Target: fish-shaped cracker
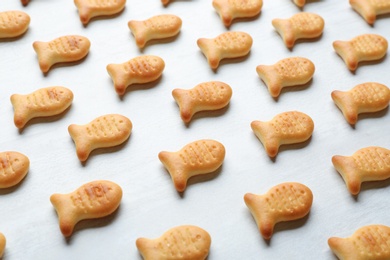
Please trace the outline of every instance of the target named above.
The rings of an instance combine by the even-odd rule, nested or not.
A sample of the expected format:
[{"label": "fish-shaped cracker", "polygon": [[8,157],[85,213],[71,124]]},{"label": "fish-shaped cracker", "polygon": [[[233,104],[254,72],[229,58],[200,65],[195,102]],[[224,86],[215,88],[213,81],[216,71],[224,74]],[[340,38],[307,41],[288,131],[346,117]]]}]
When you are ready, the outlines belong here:
[{"label": "fish-shaped cracker", "polygon": [[359,113],[363,113],[374,112],[380,111],[388,107],[390,100],[390,89],[386,86],[382,84],[373,82],[367,82],[356,86],[350,90],[346,91],[342,91],[336,90],[331,93],[331,96],[337,106],[342,111],[344,116],[348,123],[353,125],[357,122]]},{"label": "fish-shaped cracker", "polygon": [[47,73],[53,64],[67,62],[72,62],[80,60],[85,57],[88,53],[90,48],[90,41],[86,37],[75,35],[69,35],[60,37],[48,42],[35,41],[33,44],[33,47],[38,56],[39,65],[42,72]]},{"label": "fish-shaped cracker", "polygon": [[5,152],[0,152],[0,188],[8,188],[16,185],[22,181],[28,173],[30,164],[29,158],[23,154],[18,152],[10,151]]},{"label": "fish-shaped cracker", "polygon": [[336,256],[341,260],[385,260],[390,259],[390,227],[383,225],[367,225],[369,226],[364,226],[355,231],[355,233],[351,236],[346,238],[332,237],[328,239],[328,244],[331,249]]},{"label": "fish-shaped cracker", "polygon": [[277,115],[271,120],[266,122],[260,121],[252,121],[251,126],[252,130],[264,146],[264,147],[269,157],[275,157],[278,153],[280,145],[287,144],[293,144],[303,142],[310,138],[314,129],[314,123],[311,117],[301,112],[295,111],[289,111]]},{"label": "fish-shaped cracker", "polygon": [[229,27],[235,18],[246,18],[253,17],[259,14],[261,10],[263,4],[263,0],[213,0],[212,4],[220,16],[222,21],[226,27]]},{"label": "fish-shaped cracker", "polygon": [[162,74],[165,67],[165,63],[164,60],[157,56],[143,55],[134,58],[124,63],[120,64],[109,64],[106,68],[109,74],[113,81],[116,92],[120,95],[123,95],[125,92],[127,87],[132,84],[142,84],[151,82],[157,80]]},{"label": "fish-shaped cracker", "polygon": [[27,13],[20,11],[3,11],[5,12],[0,12],[0,39],[5,38],[13,38],[21,35],[26,32],[29,26],[30,22],[30,17]]},{"label": "fish-shaped cracker", "polygon": [[180,109],[180,115],[182,119],[185,123],[189,123],[191,119],[194,114],[200,111],[211,110],[215,110],[220,109],[228,105],[232,95],[232,91],[231,87],[227,84],[222,82],[216,81],[207,82],[201,83],[191,89],[187,90],[177,88],[172,91],[172,94]]},{"label": "fish-shaped cracker", "polygon": [[294,4],[298,6],[298,7],[302,7],[306,4],[306,0],[293,0]]},{"label": "fish-shaped cracker", "polygon": [[349,0],[349,2],[353,9],[357,12],[365,19],[368,24],[372,25],[375,23],[377,15],[389,14],[390,12],[390,1],[388,0]]},{"label": "fish-shaped cracker", "polygon": [[4,253],[6,245],[6,239],[4,235],[0,232],[0,259],[1,259]]},{"label": "fish-shaped cracker", "polygon": [[88,182],[69,194],[55,194],[51,195],[50,200],[56,211],[59,219],[60,230],[65,237],[69,237],[73,232],[75,226],[80,220],[100,218],[110,215],[118,208],[122,197],[122,190],[120,186],[110,181],[104,180]]},{"label": "fish-shaped cracker", "polygon": [[214,69],[218,68],[220,61],[225,58],[235,58],[242,57],[248,54],[250,51],[253,41],[252,37],[248,34],[244,32],[232,31],[228,32],[225,32],[214,38],[209,39],[207,38],[201,38],[196,41],[198,46],[206,57],[211,68]]},{"label": "fish-shaped cracker", "polygon": [[117,114],[108,114],[97,118],[85,125],[79,125],[73,124],[68,127],[68,131],[72,138],[76,146],[76,152],[80,161],[86,161],[89,155],[94,149],[112,147],[124,143],[129,137],[132,130],[132,122],[127,117]]},{"label": "fish-shaped cracker", "polygon": [[298,39],[310,39],[319,37],[322,33],[325,25],[324,21],[322,17],[318,15],[313,13],[303,12],[296,14],[287,19],[273,19],[272,24],[275,28],[282,38],[287,48],[292,48]]},{"label": "fish-shaped cracker", "polygon": [[27,95],[13,94],[10,99],[12,104],[14,108],[14,123],[16,127],[20,129],[24,127],[27,122],[33,118],[40,117],[47,117],[57,115],[65,111],[71,104],[73,100],[73,95],[72,91],[67,88],[63,87],[56,86],[52,87],[42,88],[37,90]]},{"label": "fish-shaped cracker", "polygon": [[362,182],[369,181],[381,181],[390,178],[390,150],[376,146],[363,148],[357,151],[351,156],[346,156],[336,155],[332,157],[332,162],[335,168],[340,174],[344,180],[349,191],[353,195],[357,195],[360,191]]},{"label": "fish-shaped cracker", "polygon": [[73,0],[78,10],[81,22],[85,25],[89,23],[91,18],[102,16],[108,16],[116,14],[120,12],[124,9],[127,0],[103,0],[105,1],[99,0]]},{"label": "fish-shaped cracker", "polygon": [[223,145],[217,141],[213,140],[208,140],[200,140],[187,144],[180,150],[176,152],[171,152],[163,151],[158,154],[159,159],[170,174],[177,191],[182,192],[186,189],[188,179],[193,176],[203,174],[210,173],[218,169],[222,165],[225,155],[225,149]]},{"label": "fish-shaped cracker", "polygon": [[364,61],[371,61],[378,60],[384,57],[387,52],[388,46],[388,41],[383,37],[379,35],[375,34],[363,34],[354,38],[349,41],[340,41],[340,40],[333,42],[333,47],[339,56],[343,59],[349,70],[354,71],[357,69],[359,62]]},{"label": "fish-shaped cracker", "polygon": [[143,48],[148,41],[155,39],[163,39],[173,37],[179,33],[182,25],[182,20],[178,16],[174,15],[164,14],[166,15],[160,15],[154,16],[144,21],[140,21],[132,20],[128,22],[128,26],[135,37],[136,43],[139,48]]},{"label": "fish-shaped cracker", "polygon": [[308,214],[311,208],[313,200],[313,195],[310,189],[306,186],[300,183],[292,182],[286,182],[272,187],[268,192],[263,195],[258,195],[250,193],[245,194],[244,199],[245,202],[256,222],[260,232],[264,239],[270,239],[273,233],[275,224],[280,222],[296,220],[302,218]]},{"label": "fish-shaped cracker", "polygon": [[21,0],[22,5],[27,6],[30,1],[31,0]]},{"label": "fish-shaped cracker", "polygon": [[184,225],[172,228],[167,231],[160,237],[155,239],[139,238],[136,241],[136,245],[144,260],[193,260],[202,260],[206,259],[209,253],[211,242],[211,238],[207,231],[199,227],[191,225]]},{"label": "fish-shaped cracker", "polygon": [[264,82],[267,86],[268,90],[272,97],[278,97],[280,94],[283,87],[293,86],[305,84],[311,80],[314,74],[315,70],[315,65],[308,59],[301,57],[291,57],[279,61],[273,65],[260,65],[255,68],[259,76]]}]

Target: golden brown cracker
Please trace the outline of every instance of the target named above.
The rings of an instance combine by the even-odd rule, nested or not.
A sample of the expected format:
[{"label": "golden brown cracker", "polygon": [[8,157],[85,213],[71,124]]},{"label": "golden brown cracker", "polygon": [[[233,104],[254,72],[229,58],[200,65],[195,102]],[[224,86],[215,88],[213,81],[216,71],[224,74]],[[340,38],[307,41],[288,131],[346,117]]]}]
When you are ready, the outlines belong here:
[{"label": "golden brown cracker", "polygon": [[272,97],[278,97],[280,94],[283,87],[293,86],[305,84],[311,80],[314,74],[315,70],[315,65],[308,59],[301,57],[291,57],[279,61],[273,65],[260,65],[255,68],[259,76],[264,82],[267,86],[268,90]]},{"label": "golden brown cracker", "polygon": [[78,10],[81,22],[85,25],[89,23],[91,18],[103,16],[108,16],[116,14],[120,12],[124,9],[127,0],[103,0],[105,1],[97,0],[73,0]]},{"label": "golden brown cracker", "polygon": [[0,260],[3,257],[6,245],[6,239],[4,235],[0,232]]},{"label": "golden brown cracker", "polygon": [[69,35],[60,37],[48,42],[35,41],[33,44],[33,47],[38,56],[39,65],[42,72],[47,73],[53,64],[67,62],[72,62],[80,60],[85,57],[88,53],[90,48],[90,42],[88,38],[82,36],[74,35]]},{"label": "golden brown cracker", "polygon": [[389,14],[390,12],[390,1],[388,0],[349,0],[349,2],[352,8],[362,16],[366,21],[368,24],[373,25],[374,24],[378,15]]},{"label": "golden brown cracker", "polygon": [[360,228],[351,236],[346,238],[332,237],[328,239],[328,244],[331,249],[336,256],[341,260],[381,260],[390,259],[390,227],[383,225],[368,225]]},{"label": "golden brown cracker", "polygon": [[296,220],[302,218],[308,214],[311,208],[313,200],[313,195],[311,190],[306,186],[300,183],[292,182],[286,182],[272,187],[268,192],[263,195],[258,195],[250,193],[245,194],[244,200],[256,222],[260,232],[264,239],[270,239],[273,234],[274,226],[279,222]]},{"label": "golden brown cracker", "polygon": [[292,48],[298,39],[310,39],[319,37],[322,33],[324,28],[325,23],[323,18],[317,14],[305,12],[300,13],[296,14],[291,17],[287,19],[273,19],[272,24],[276,30],[282,38],[287,48]]},{"label": "golden brown cracker", "polygon": [[390,178],[390,150],[376,146],[363,148],[357,151],[351,156],[346,156],[336,155],[332,157],[332,162],[335,168],[340,174],[344,180],[349,191],[353,195],[357,195],[360,191],[362,182],[369,181],[381,181]]},{"label": "golden brown cracker", "polygon": [[198,84],[193,88],[188,90],[182,89],[175,89],[171,92],[180,109],[180,115],[182,119],[185,123],[189,123],[191,120],[194,114],[200,111],[213,110],[221,109],[229,104],[232,95],[232,91],[231,87],[227,84],[222,82],[216,81],[211,81]]},{"label": "golden brown cracker", "polygon": [[378,60],[382,58],[386,55],[388,47],[388,43],[386,39],[380,35],[374,34],[363,34],[354,38],[349,41],[337,41],[333,42],[333,46],[337,54],[343,59],[349,70],[354,71],[357,69],[359,62],[364,61],[371,61]]},{"label": "golden brown cracker", "polygon": [[133,84],[142,84],[151,82],[157,80],[162,74],[165,67],[165,63],[163,59],[157,56],[143,55],[134,58],[124,63],[120,64],[111,64],[107,65],[106,69],[113,81],[116,92],[120,95],[123,95],[125,92],[127,87]]},{"label": "golden brown cracker", "polygon": [[79,125],[73,124],[68,127],[68,130],[75,144],[77,156],[81,162],[86,161],[89,155],[94,149],[111,147],[119,145],[126,141],[130,136],[132,129],[132,122],[125,116],[117,114],[109,114],[107,115],[101,116],[84,125]]},{"label": "golden brown cracker", "polygon": [[84,184],[73,192],[66,194],[55,194],[51,195],[50,200],[57,212],[59,221],[60,230],[65,237],[69,237],[73,232],[75,226],[80,220],[100,218],[110,215],[118,208],[122,197],[122,190],[120,186],[113,182],[105,180],[99,180]]},{"label": "golden brown cracker", "polygon": [[17,37],[25,33],[27,30],[29,26],[30,22],[30,17],[27,13],[20,11],[3,11],[5,12],[0,12],[0,39],[5,38],[12,38]]},{"label": "golden brown cracker", "polygon": [[222,164],[225,157],[225,148],[219,141],[205,139],[192,142],[184,146],[181,150],[174,152],[163,151],[158,154],[159,159],[170,174],[175,187],[177,191],[182,192],[186,189],[188,179],[196,175],[210,173],[218,169]]},{"label": "golden brown cracker", "polygon": [[128,26],[135,37],[136,43],[139,48],[143,48],[148,41],[155,39],[163,39],[173,37],[179,33],[182,25],[182,21],[179,16],[166,14],[164,15],[160,15],[154,16],[144,21],[140,21],[132,20],[128,22]]},{"label": "golden brown cracker", "polygon": [[254,121],[250,124],[253,131],[263,145],[269,157],[275,157],[278,153],[280,146],[284,144],[293,144],[303,142],[310,138],[314,129],[314,123],[311,117],[301,112],[295,111],[289,111],[277,115],[271,120],[266,122],[264,121]]},{"label": "golden brown cracker", "polygon": [[259,14],[261,10],[263,4],[263,0],[213,0],[212,4],[220,16],[222,21],[226,27],[229,27],[234,19],[239,18],[248,18],[253,17]]},{"label": "golden brown cracker", "polygon": [[37,90],[27,95],[13,94],[10,99],[14,109],[14,123],[16,127],[20,129],[24,127],[28,121],[32,119],[38,117],[47,117],[60,114],[66,110],[71,104],[73,100],[73,94],[71,90],[67,88],[63,87],[56,86],[52,87],[42,88]]},{"label": "golden brown cracker", "polygon": [[331,97],[337,106],[343,113],[344,116],[348,123],[353,125],[357,123],[359,113],[364,113],[375,112],[380,111],[388,107],[390,100],[390,89],[386,86],[382,84],[373,82],[367,82],[356,86],[350,90],[346,91],[342,91],[336,90],[331,93]]},{"label": "golden brown cracker", "polygon": [[191,225],[184,225],[172,228],[167,231],[161,236],[155,239],[139,238],[136,241],[136,245],[144,260],[150,260],[154,259],[163,260],[202,260],[206,259],[209,253],[211,244],[211,238],[207,231],[199,227]]},{"label": "golden brown cracker", "polygon": [[0,189],[4,188],[8,188],[16,185],[22,181],[28,173],[30,165],[30,161],[28,157],[18,152],[12,151],[7,151],[5,152],[0,152]]},{"label": "golden brown cracker", "polygon": [[205,38],[201,38],[196,41],[198,46],[206,57],[211,68],[213,69],[217,69],[221,60],[225,58],[235,58],[242,57],[248,54],[250,51],[253,41],[252,37],[248,34],[244,32],[232,31],[228,32],[225,32],[214,38],[209,39]]}]

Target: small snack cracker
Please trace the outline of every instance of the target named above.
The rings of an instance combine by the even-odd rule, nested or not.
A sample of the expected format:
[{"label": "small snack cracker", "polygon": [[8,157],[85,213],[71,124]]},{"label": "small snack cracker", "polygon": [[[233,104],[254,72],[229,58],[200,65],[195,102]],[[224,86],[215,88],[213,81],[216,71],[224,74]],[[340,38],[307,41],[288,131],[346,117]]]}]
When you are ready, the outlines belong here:
[{"label": "small snack cracker", "polygon": [[341,260],[383,260],[390,259],[390,227],[383,225],[368,225],[360,228],[351,236],[346,238],[332,237],[328,239],[328,244],[331,249],[336,256]]},{"label": "small snack cracker", "polygon": [[293,0],[294,4],[298,6],[298,7],[302,7],[306,4],[306,0]]},{"label": "small snack cracker", "polygon": [[81,22],[85,25],[89,23],[90,19],[95,17],[102,16],[108,16],[116,14],[120,12],[124,9],[127,0],[103,0],[105,1],[97,0],[73,0],[78,10]]},{"label": "small snack cracker", "polygon": [[275,186],[269,190],[265,195],[257,195],[250,193],[245,194],[244,200],[256,222],[260,232],[264,239],[270,239],[273,233],[275,224],[280,222],[296,220],[302,218],[308,214],[311,208],[313,200],[313,195],[311,190],[306,186],[302,184],[293,182],[287,182]]},{"label": "small snack cracker", "polygon": [[338,108],[342,111],[344,116],[348,123],[352,125],[356,124],[358,118],[358,114],[363,113],[380,111],[388,107],[390,100],[390,89],[386,86],[378,83],[372,82],[360,84],[348,91],[340,91],[336,90],[331,93],[331,96]]},{"label": "small snack cracker", "polygon": [[182,25],[182,20],[178,16],[174,15],[162,15],[154,16],[144,21],[140,21],[132,20],[128,22],[128,26],[135,37],[136,43],[139,48],[143,48],[148,41],[155,39],[163,39],[173,37],[179,33]]},{"label": "small snack cracker", "polygon": [[171,1],[169,0],[161,0],[161,1],[164,6],[168,5]]},{"label": "small snack cracker", "polygon": [[324,28],[324,21],[322,17],[318,15],[313,13],[302,12],[292,16],[291,18],[285,19],[273,19],[272,24],[280,35],[285,43],[286,47],[291,48],[294,46],[296,40],[301,39],[310,39],[319,37],[322,33]]},{"label": "small snack cracker", "polygon": [[199,227],[190,225],[185,225],[172,228],[167,231],[160,237],[155,239],[139,238],[136,241],[136,246],[144,260],[152,260],[156,259],[161,260],[204,260],[208,256],[211,244],[211,238],[208,232]]},{"label": "small snack cracker", "polygon": [[122,197],[122,190],[120,186],[110,181],[104,180],[100,180],[96,181],[90,182],[83,185],[74,191],[68,194],[55,194],[51,195],[50,200],[56,211],[59,219],[60,230],[65,237],[69,237],[73,232],[75,226],[80,220],[100,218],[110,215],[118,208]]},{"label": "small snack cracker", "polygon": [[186,189],[188,179],[193,176],[212,172],[218,169],[222,165],[225,155],[225,149],[222,144],[214,140],[199,140],[188,144],[180,150],[176,152],[171,152],[163,151],[158,154],[159,159],[170,174],[177,191],[182,192]]},{"label": "small snack cracker", "polygon": [[332,157],[332,162],[335,168],[340,174],[344,180],[350,193],[353,195],[357,195],[360,191],[362,182],[369,181],[381,181],[390,178],[390,150],[381,147],[374,146],[363,148],[357,151],[351,156],[344,156],[336,155]]},{"label": "small snack cracker", "polygon": [[366,21],[368,24],[372,25],[375,23],[377,15],[388,14],[390,13],[390,1],[386,0],[349,0],[349,2],[353,9],[361,15]]},{"label": "small snack cracker", "polygon": [[388,44],[387,40],[383,37],[379,35],[373,34],[364,34],[356,37],[349,41],[337,41],[333,42],[333,46],[338,55],[343,59],[347,66],[349,70],[354,71],[357,69],[359,62],[364,61],[369,61],[378,60],[384,57],[386,53],[388,48]]},{"label": "small snack cracker", "polygon": [[232,90],[230,86],[225,83],[217,81],[213,81],[209,82],[206,82],[199,84],[193,88],[188,90],[180,89],[175,89],[171,92],[180,109],[180,115],[182,119],[185,123],[189,123],[191,119],[194,114],[200,111],[211,110],[215,110],[220,109],[228,105],[232,95]]},{"label": "small snack cracker", "polygon": [[21,2],[24,6],[28,5],[28,4],[30,0],[21,0]]},{"label": "small snack cracker", "polygon": [[269,157],[275,157],[278,153],[280,145],[287,144],[293,144],[303,142],[310,138],[314,129],[314,123],[311,118],[307,115],[301,112],[295,111],[289,111],[291,112],[286,112],[276,115],[272,120],[267,122],[259,121],[254,121],[250,124],[253,131],[258,138],[262,143]]},{"label": "small snack cracker", "polygon": [[273,65],[260,65],[255,68],[259,76],[264,82],[267,86],[268,90],[272,97],[277,98],[280,94],[283,87],[293,86],[305,84],[311,80],[315,71],[315,67],[313,63],[309,60],[305,58],[299,57],[291,57],[279,61]]},{"label": "small snack cracker", "polygon": [[27,174],[29,170],[30,162],[28,157],[18,152],[9,151],[5,152],[0,152],[0,189],[4,188],[8,188],[16,185],[24,179]]},{"label": "small snack cracker", "polygon": [[42,88],[35,91],[27,95],[13,94],[10,99],[12,104],[14,108],[14,123],[16,127],[20,129],[24,127],[27,122],[33,118],[40,117],[46,117],[50,116],[57,115],[65,111],[71,104],[73,100],[73,95],[72,91],[64,87],[55,86],[55,87]]},{"label": "small snack cracker", "polygon": [[6,244],[6,239],[4,235],[0,232],[0,259],[1,259],[4,253]]},{"label": "small snack cracker", "polygon": [[165,67],[165,62],[160,57],[156,56],[145,55],[136,57],[124,63],[120,64],[109,64],[106,68],[109,74],[113,81],[116,92],[120,95],[125,94],[126,89],[129,85],[134,84],[142,84],[151,82],[157,80],[161,76],[163,71]]},{"label": "small snack cracker", "polygon": [[253,17],[259,14],[261,10],[263,4],[263,0],[213,0],[212,4],[220,16],[222,21],[226,27],[229,27],[235,18],[246,18]]},{"label": "small snack cracker", "polygon": [[11,38],[19,36],[26,32],[29,26],[30,22],[30,17],[27,13],[20,11],[7,11],[3,12],[0,12],[0,39],[7,38]]},{"label": "small snack cracker", "polygon": [[205,38],[201,38],[197,40],[197,44],[203,53],[206,57],[211,68],[214,69],[218,68],[220,61],[225,58],[236,58],[241,57],[247,55],[250,51],[253,42],[252,37],[248,34],[244,32],[226,32],[221,34],[215,38],[209,39]]},{"label": "small snack cracker", "polygon": [[39,65],[42,72],[47,73],[51,66],[57,63],[70,62],[78,61],[85,57],[88,53],[90,48],[90,41],[86,37],[75,35],[69,35],[60,37],[48,42],[44,42],[36,41],[33,43],[33,47],[38,56]]},{"label": "small snack cracker", "polygon": [[68,131],[72,138],[76,146],[77,155],[80,161],[86,161],[92,150],[100,148],[105,148],[120,145],[128,139],[132,130],[132,122],[127,117],[117,114],[108,114],[97,118],[85,125],[77,125],[73,124],[68,127]]}]

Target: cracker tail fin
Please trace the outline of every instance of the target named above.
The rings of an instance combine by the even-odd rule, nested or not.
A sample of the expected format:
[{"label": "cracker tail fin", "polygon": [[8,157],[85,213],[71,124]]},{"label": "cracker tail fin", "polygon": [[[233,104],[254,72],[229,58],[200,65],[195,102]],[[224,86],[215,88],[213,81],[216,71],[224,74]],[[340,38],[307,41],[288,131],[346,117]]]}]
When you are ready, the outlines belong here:
[{"label": "cracker tail fin", "polygon": [[219,0],[213,0],[212,4],[219,14],[220,17],[223,23],[226,27],[229,27],[231,25],[233,18],[232,13],[230,10],[230,6],[226,7],[226,3],[224,2],[220,3],[222,2]]},{"label": "cracker tail fin", "polygon": [[68,197],[67,195],[59,194],[55,194],[51,195],[50,200],[56,211],[58,216],[60,229],[62,234],[66,237],[68,237],[73,233],[74,227],[78,221],[78,218],[77,220],[73,211],[74,205],[72,205],[71,201]]},{"label": "cracker tail fin", "polygon": [[348,93],[346,92],[336,90],[331,93],[331,96],[334,101],[336,105],[342,112],[344,116],[348,123],[352,125],[356,124],[356,123],[358,119],[358,108],[354,101],[353,97]]},{"label": "cracker tail fin", "polygon": [[214,46],[213,41],[212,39],[201,38],[197,40],[197,44],[198,46],[206,57],[211,68],[216,70],[219,65],[221,59],[220,54],[217,48]]},{"label": "cracker tail fin", "polygon": [[147,33],[146,28],[143,21],[138,21],[132,20],[128,22],[128,26],[134,36],[136,43],[139,48],[143,48],[148,40],[147,37]]},{"label": "cracker tail fin", "polygon": [[22,103],[23,96],[18,94],[14,94],[12,95],[11,95],[10,99],[14,109],[14,123],[17,128],[22,129],[25,125],[31,118],[30,119],[30,114],[26,106]]},{"label": "cracker tail fin", "polygon": [[369,4],[367,4],[367,1],[363,0],[350,0],[349,2],[353,9],[365,19],[368,24],[372,25],[375,23],[376,19],[376,13],[375,8],[373,5]]},{"label": "cracker tail fin", "polygon": [[41,71],[44,73],[48,72],[50,68],[53,64],[51,60],[52,60],[50,56],[46,54],[46,51],[48,44],[47,42],[36,41],[33,43],[33,47],[38,57],[38,61]]},{"label": "cracker tail fin", "polygon": [[356,169],[355,161],[352,157],[336,155],[332,157],[332,162],[336,170],[337,170],[344,180],[346,184],[347,188],[352,195],[357,195],[360,191],[362,181],[359,175],[357,174]]},{"label": "cracker tail fin", "polygon": [[81,0],[74,0],[75,4],[77,7],[79,15],[80,21],[84,24],[82,25],[87,25],[91,18],[90,13],[91,10],[85,5],[85,1]]},{"label": "cracker tail fin", "polygon": [[79,160],[82,162],[86,161],[90,153],[93,149],[89,140],[83,133],[84,133],[84,126],[81,126],[73,124],[68,126],[68,131],[75,144],[76,148],[76,152]]},{"label": "cracker tail fin", "polygon": [[271,217],[267,212],[263,210],[266,205],[264,200],[261,196],[250,193],[246,193],[244,196],[244,200],[252,215],[255,220],[259,230],[261,234],[264,239],[269,240],[273,234],[275,223]]},{"label": "cracker tail fin", "polygon": [[280,144],[277,138],[272,137],[273,133],[273,129],[270,129],[268,123],[266,122],[258,121],[254,121],[251,123],[251,127],[253,131],[259,140],[260,140],[264,147],[269,157],[274,157],[277,155],[279,148]]},{"label": "cracker tail fin", "polygon": [[340,259],[344,259],[346,254],[348,255],[348,259],[359,259],[359,251],[357,251],[353,243],[348,239],[336,237],[332,237],[328,239],[328,244],[330,248],[336,256]]},{"label": "cracker tail fin", "polygon": [[158,154],[158,156],[160,160],[171,176],[173,182],[175,187],[178,192],[182,192],[186,189],[187,185],[188,176],[187,175],[183,170],[182,160],[179,155],[176,154],[176,152],[171,152],[163,151]]},{"label": "cracker tail fin", "polygon": [[259,76],[263,81],[266,85],[271,96],[275,98],[279,96],[281,91],[283,87],[282,85],[282,81],[278,74],[272,65],[260,65],[256,67],[256,70]]},{"label": "cracker tail fin", "polygon": [[112,80],[114,84],[115,91],[120,95],[126,94],[125,93],[126,89],[129,84],[128,83],[128,76],[126,72],[125,70],[124,72],[123,65],[121,64],[108,64],[106,68],[108,73],[112,79]]},{"label": "cracker tail fin", "polygon": [[172,91],[172,95],[174,98],[179,107],[181,119],[186,123],[190,123],[191,119],[195,112],[194,113],[192,98],[188,98],[187,94],[186,96],[187,90],[179,89],[175,89]]},{"label": "cracker tail fin", "polygon": [[138,238],[136,241],[136,246],[143,259],[147,260],[150,259],[156,259],[159,257],[156,253],[157,248],[151,239],[143,238]]},{"label": "cracker tail fin", "polygon": [[354,49],[350,42],[346,41],[337,41],[333,42],[333,47],[338,55],[343,59],[349,70],[354,71],[357,69],[358,63],[359,61],[357,57]]},{"label": "cracker tail fin", "polygon": [[296,39],[294,34],[294,30],[291,23],[288,19],[273,19],[272,22],[272,24],[278,33],[279,33],[283,40],[286,47],[291,49],[294,46],[295,42]]}]

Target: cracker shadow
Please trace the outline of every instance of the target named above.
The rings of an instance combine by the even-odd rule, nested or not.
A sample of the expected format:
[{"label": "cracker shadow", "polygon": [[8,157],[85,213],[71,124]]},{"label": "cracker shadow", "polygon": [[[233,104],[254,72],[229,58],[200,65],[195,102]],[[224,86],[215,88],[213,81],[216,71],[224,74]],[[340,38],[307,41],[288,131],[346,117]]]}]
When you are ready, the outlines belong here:
[{"label": "cracker shadow", "polygon": [[[282,232],[288,230],[292,230],[300,228],[306,224],[307,223],[311,213],[311,210],[305,217],[295,220],[276,223],[274,229],[273,236],[277,233]],[[272,237],[268,240],[264,240],[268,247],[269,245],[270,247]]]},{"label": "cracker shadow", "polygon": [[111,214],[107,216],[101,218],[93,219],[88,219],[82,220],[75,225],[72,235],[68,237],[64,237],[64,241],[65,240],[67,245],[71,245],[73,236],[77,235],[80,231],[87,229],[96,229],[105,227],[109,225],[117,219],[119,214],[121,210],[121,205],[119,205],[119,207]]},{"label": "cracker shadow", "polygon": [[[149,46],[157,45],[162,44],[168,44],[173,42],[177,40],[176,39],[180,37],[181,33],[181,30],[179,33],[171,37],[166,38],[162,39],[152,39],[147,42],[146,43],[144,47],[140,48],[137,46],[138,47],[140,52],[143,54],[145,49]],[[134,40],[135,42],[135,39]]]},{"label": "cracker shadow", "polygon": [[90,56],[89,51],[88,54],[86,56],[79,60],[70,62],[60,62],[52,65],[48,71],[46,72],[42,72],[44,76],[45,77],[49,76],[48,75],[53,69],[65,67],[69,67],[81,64],[82,63]]},{"label": "cracker shadow", "polygon": [[[132,132],[127,140],[126,140],[122,143],[118,145],[111,147],[102,148],[98,148],[92,151],[91,152],[86,160],[83,162],[80,161],[80,162],[84,168],[87,164],[92,158],[93,157],[103,154],[115,153],[118,152],[126,147],[132,138],[131,138],[133,134]],[[77,158],[77,153],[76,156]]]},{"label": "cracker shadow", "polygon": [[21,189],[21,185],[22,187],[27,180],[28,182],[27,178],[28,179],[30,174],[30,170],[29,170],[24,178],[17,184],[11,187],[7,188],[0,189],[0,196],[9,194],[14,192],[19,189]]},{"label": "cracker shadow", "polygon": [[355,125],[351,125],[352,128],[355,129],[356,129],[356,126],[359,122],[360,121],[368,119],[376,119],[384,117],[389,113],[389,106],[384,109],[380,111],[374,112],[372,112],[362,113],[358,115],[358,120]]},{"label": "cracker shadow", "polygon": [[276,160],[279,154],[285,151],[290,150],[302,149],[306,147],[311,143],[313,136],[309,136],[311,137],[307,140],[306,141],[294,144],[284,144],[280,146],[277,155],[274,157],[269,157],[272,162],[275,163],[276,163]]},{"label": "cracker shadow", "polygon": [[230,106],[230,101],[229,104],[222,108],[217,110],[214,110],[200,111],[194,114],[190,122],[186,123],[184,123],[186,127],[186,128],[190,128],[190,124],[194,121],[197,121],[198,119],[207,118],[213,118],[223,116],[228,111]]},{"label": "cracker shadow", "polygon": [[[307,39],[304,38],[298,39],[294,42],[294,45],[290,48],[289,49],[286,45],[286,48],[291,52],[293,52],[293,48],[297,45],[305,43],[314,43],[320,41],[323,37],[324,33],[324,31],[321,35],[315,38],[311,38]],[[283,42],[283,39],[282,40]]]},{"label": "cracker shadow", "polygon": [[[284,87],[282,88],[279,96],[275,97],[270,96],[274,99],[275,102],[278,102],[279,99],[282,94],[288,92],[293,92],[306,90],[308,88],[313,85],[313,78],[311,78],[307,83],[300,85]],[[269,88],[266,85],[267,89]],[[264,84],[265,86],[265,83]]]},{"label": "cracker shadow", "polygon": [[162,4],[165,8],[168,7],[169,4],[176,2],[191,2],[194,0],[170,0],[167,4],[163,4],[162,2]]},{"label": "cracker shadow", "polygon": [[356,75],[359,68],[362,67],[368,66],[375,65],[379,64],[383,62],[387,59],[387,54],[386,52],[385,56],[380,59],[371,61],[360,61],[358,64],[358,66],[355,71],[351,71],[350,69],[351,74]]},{"label": "cracker shadow", "polygon": [[[256,20],[258,20],[261,15],[261,10],[260,13],[252,17],[245,17],[237,18],[233,19],[230,25],[228,26],[226,26],[224,25],[226,29],[230,30],[233,25],[237,23],[243,23],[252,22]],[[221,19],[218,13],[215,14],[217,14],[219,19],[222,20]],[[221,21],[222,23],[223,25],[223,22]]]},{"label": "cracker shadow", "polygon": [[[241,57],[233,58],[225,58],[221,60],[217,68],[215,69],[213,69],[211,68],[216,75],[217,73],[218,68],[222,66],[227,64],[231,64],[240,63],[245,61],[250,57],[251,53],[251,51],[246,55]],[[207,57],[206,60],[207,62]]]},{"label": "cracker shadow", "polygon": [[360,193],[365,191],[377,189],[376,190],[384,189],[390,187],[390,178],[387,179],[379,181],[370,181],[362,182],[360,192],[356,195],[351,195],[356,203],[357,202],[359,201],[358,197]]},{"label": "cracker shadow", "polygon": [[[127,87],[125,93],[122,95],[118,95],[120,101],[124,101],[125,97],[130,92],[142,90],[147,90],[155,87],[161,82],[163,78],[163,73],[159,78],[153,81],[148,83],[138,84],[132,84]],[[114,90],[115,92],[115,88],[114,86]]]},{"label": "cracker shadow", "polygon": [[4,38],[0,39],[0,43],[2,43],[5,42],[3,43],[14,42],[20,40],[21,38],[25,37],[25,35],[29,34],[30,28],[28,28],[25,32],[20,35],[16,36],[17,37]]},{"label": "cracker shadow", "polygon": [[180,197],[183,198],[184,198],[184,194],[187,189],[191,186],[198,183],[207,182],[217,178],[220,174],[221,173],[223,168],[223,163],[218,169],[214,171],[209,173],[201,174],[194,176],[188,179],[186,189],[182,192],[178,192]]},{"label": "cracker shadow", "polygon": [[72,107],[72,105],[69,106],[69,107],[59,114],[51,116],[43,117],[39,117],[33,118],[28,121],[23,128],[19,129],[18,128],[19,134],[23,134],[23,133],[27,127],[32,126],[30,125],[41,124],[52,123],[60,120],[65,117],[65,116]]},{"label": "cracker shadow", "polygon": [[89,24],[96,21],[105,20],[113,19],[118,17],[125,11],[126,7],[126,5],[120,12],[110,15],[103,15],[95,17],[93,17],[89,20],[87,24],[83,24],[80,19],[78,12],[76,7],[77,16],[79,17],[80,24],[81,23],[84,28],[87,28]]},{"label": "cracker shadow", "polygon": [[317,3],[318,2],[323,2],[323,0],[306,0],[306,2],[304,6],[302,7],[298,7],[297,5],[297,8],[301,10],[302,12],[304,8],[307,4]]}]

